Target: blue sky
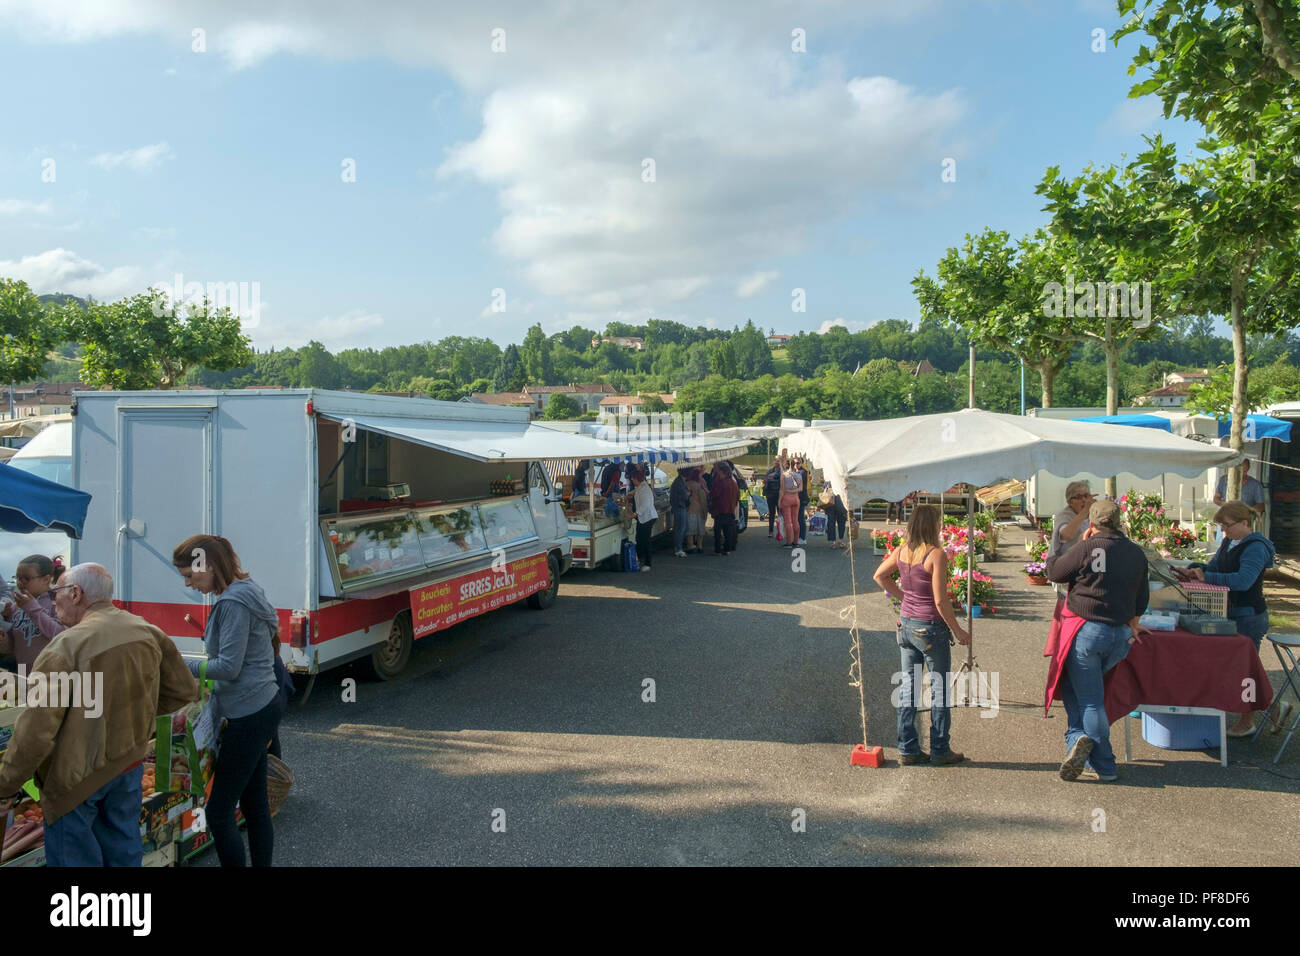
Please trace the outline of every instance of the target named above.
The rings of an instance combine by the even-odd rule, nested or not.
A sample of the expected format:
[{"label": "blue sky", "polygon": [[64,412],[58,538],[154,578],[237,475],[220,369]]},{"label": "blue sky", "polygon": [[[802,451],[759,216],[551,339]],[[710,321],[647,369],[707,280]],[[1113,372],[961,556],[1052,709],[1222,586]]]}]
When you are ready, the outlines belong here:
[{"label": "blue sky", "polygon": [[[1157,99],[1127,100],[1133,38],[1094,54],[1092,30],[1118,27],[1113,3],[1096,0],[784,4],[764,1],[638,6],[563,0],[477,4],[293,2],[130,0],[0,0],[0,80],[11,93],[0,151],[0,275],[25,279],[40,292],[67,291],[110,299],[173,281],[257,284],[259,309],[246,325],[255,346],[375,347],[471,334],[515,342],[537,321],[548,331],[657,317],[727,328],[747,320],[788,333],[917,315],[909,280],[969,233],[992,225],[1018,236],[1045,221],[1034,187],[1049,164],[1071,171],[1138,152],[1142,134],[1162,130],[1186,153],[1198,138],[1194,128],[1161,119]],[[807,312],[790,311],[794,288],[805,289]],[[956,160],[956,182],[940,180],[945,158]],[[805,30],[807,53],[791,50],[794,29]],[[505,290],[505,312],[491,309],[495,289]],[[504,29],[505,51],[491,51],[496,28]],[[341,177],[347,159],[356,160],[355,183]],[[656,161],[652,183],[642,176],[645,158]]]}]

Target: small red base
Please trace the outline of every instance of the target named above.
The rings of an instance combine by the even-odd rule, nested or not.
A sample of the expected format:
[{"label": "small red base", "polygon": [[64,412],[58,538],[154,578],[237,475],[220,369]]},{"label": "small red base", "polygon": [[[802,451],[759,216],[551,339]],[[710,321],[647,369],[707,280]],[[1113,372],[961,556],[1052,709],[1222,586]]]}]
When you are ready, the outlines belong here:
[{"label": "small red base", "polygon": [[884,755],[882,746],[876,746],[868,748],[864,745],[856,745],[851,754],[851,765],[879,768],[883,766]]}]

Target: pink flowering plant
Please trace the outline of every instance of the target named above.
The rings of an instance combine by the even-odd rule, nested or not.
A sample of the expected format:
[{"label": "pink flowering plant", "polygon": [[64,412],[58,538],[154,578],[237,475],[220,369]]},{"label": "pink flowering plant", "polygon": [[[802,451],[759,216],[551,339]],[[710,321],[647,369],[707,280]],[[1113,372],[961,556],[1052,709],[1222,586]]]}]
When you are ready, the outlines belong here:
[{"label": "pink flowering plant", "polygon": [[1045,576],[1047,572],[1047,567],[1045,562],[1041,561],[1032,561],[1024,564],[1023,569],[1026,574],[1032,576]]},{"label": "pink flowering plant", "polygon": [[1119,502],[1127,535],[1135,542],[1167,558],[1189,557],[1196,544],[1195,533],[1183,528],[1172,518],[1167,515],[1164,503],[1159,495],[1131,491],[1120,497]]},{"label": "pink flowering plant", "polygon": [[880,529],[871,532],[873,546],[891,552],[903,543],[907,537],[904,529]]},{"label": "pink flowering plant", "polygon": [[[997,594],[997,589],[991,577],[977,571],[973,572],[964,571],[954,571],[950,577],[948,588],[950,598],[954,603],[963,604],[989,604]],[[968,603],[968,592],[973,599]]]}]

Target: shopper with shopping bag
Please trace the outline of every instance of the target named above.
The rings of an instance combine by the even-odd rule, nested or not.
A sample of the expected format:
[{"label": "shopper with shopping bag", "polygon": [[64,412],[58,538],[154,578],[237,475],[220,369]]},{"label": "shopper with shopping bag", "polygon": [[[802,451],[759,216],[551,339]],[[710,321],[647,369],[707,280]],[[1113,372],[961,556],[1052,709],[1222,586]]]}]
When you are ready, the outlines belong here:
[{"label": "shopper with shopping bag", "polygon": [[244,572],[229,540],[200,533],[184,540],[174,551],[173,562],[188,585],[201,593],[219,596],[209,612],[204,637],[207,659],[189,662],[193,674],[214,680],[213,695],[196,728],[196,739],[206,724],[211,724],[210,735],[218,735],[211,793],[206,808],[206,817],[222,866],[245,866],[244,844],[234,819],[237,801],[246,821],[253,867],[271,866],[274,840],[267,789],[267,755],[282,716],[280,683],[275,673],[275,645],[279,643],[278,617],[261,588]]}]

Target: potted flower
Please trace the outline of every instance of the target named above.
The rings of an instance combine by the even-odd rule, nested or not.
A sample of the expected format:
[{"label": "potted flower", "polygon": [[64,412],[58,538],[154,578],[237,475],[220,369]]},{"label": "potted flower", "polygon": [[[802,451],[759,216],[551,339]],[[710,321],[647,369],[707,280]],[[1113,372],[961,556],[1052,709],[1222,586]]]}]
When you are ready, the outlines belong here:
[{"label": "potted flower", "polygon": [[873,554],[882,555],[892,552],[905,540],[905,532],[901,529],[882,529],[871,532]]},{"label": "potted flower", "polygon": [[991,577],[980,572],[956,571],[950,576],[948,588],[950,598],[955,605],[959,605],[964,614],[969,597],[972,608],[973,616],[978,616],[982,605],[990,603],[997,593],[997,589]]},{"label": "potted flower", "polygon": [[1048,580],[1046,576],[1046,563],[1040,560],[1037,560],[1026,563],[1023,568],[1031,585],[1040,586],[1044,586],[1048,584]]}]

